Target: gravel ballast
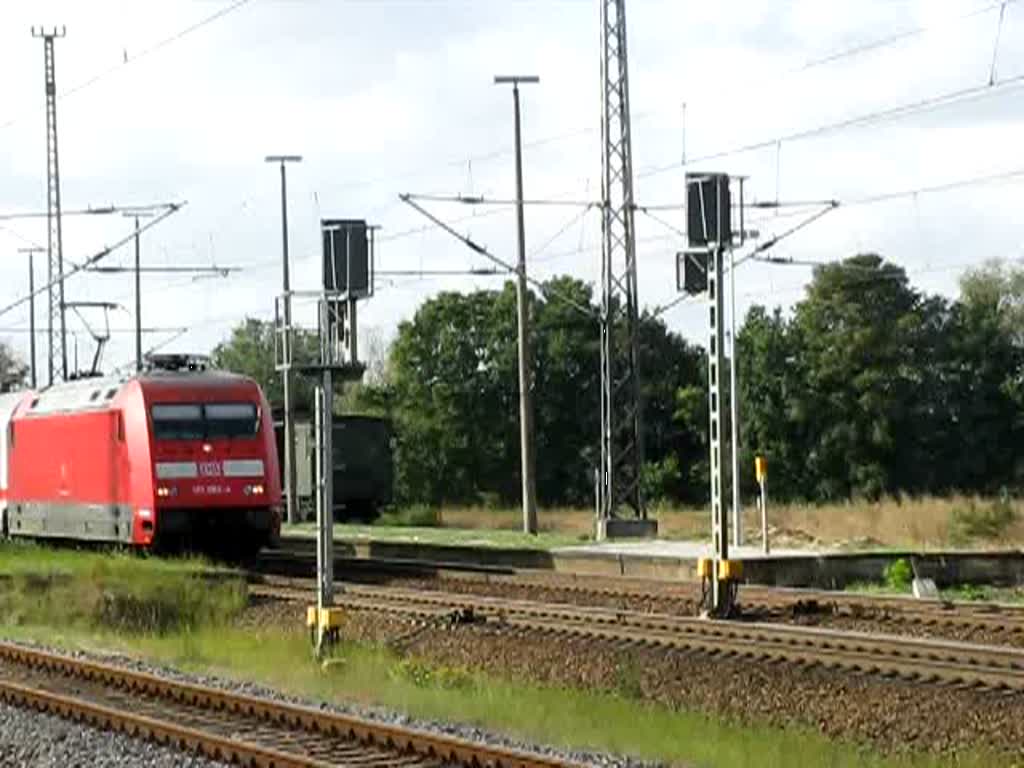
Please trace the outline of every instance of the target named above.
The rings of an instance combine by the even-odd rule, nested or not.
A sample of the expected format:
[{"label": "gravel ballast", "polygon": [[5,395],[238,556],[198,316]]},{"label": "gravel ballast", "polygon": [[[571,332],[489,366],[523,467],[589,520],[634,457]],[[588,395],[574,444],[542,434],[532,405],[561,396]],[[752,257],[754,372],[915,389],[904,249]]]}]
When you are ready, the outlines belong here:
[{"label": "gravel ballast", "polygon": [[356,610],[345,628],[348,637],[359,642],[380,643],[407,634],[409,639],[401,644],[403,652],[439,665],[484,670],[499,677],[573,688],[617,690],[628,688],[628,696],[674,709],[701,712],[739,722],[808,728],[830,738],[870,745],[887,753],[930,752],[951,757],[970,749],[984,748],[1001,753],[1018,765],[1024,757],[1024,695],[886,679],[879,676],[758,660],[718,657],[672,649],[625,647],[579,638],[555,638],[537,633],[520,633],[513,636],[487,624],[448,629],[429,626],[410,634],[408,622]]},{"label": "gravel ballast", "polygon": [[[512,634],[486,622],[455,627],[416,626],[402,618],[365,611],[352,611],[342,631],[347,639],[371,645],[385,643],[403,653],[443,667],[483,670],[500,678],[573,688],[609,690],[673,709],[705,713],[739,722],[808,728],[830,738],[870,745],[886,753],[929,752],[952,757],[968,749],[988,748],[1019,762],[1024,756],[1024,694],[925,684],[837,670],[748,659],[713,657],[703,653],[653,647],[641,648],[525,632]],[[287,601],[267,600],[251,607],[244,616],[254,626],[295,626],[301,606]]]},{"label": "gravel ballast", "polygon": [[213,768],[224,764],[191,755],[147,741],[77,723],[58,717],[26,709],[0,704],[0,766],[32,766],[36,768],[67,768],[71,766],[87,766],[93,768]]},{"label": "gravel ballast", "polygon": [[[647,590],[615,588],[614,579],[596,580],[593,589],[573,588],[556,575],[546,579],[517,582],[511,579],[485,580],[467,577],[398,577],[388,578],[383,585],[467,596],[473,595],[502,598],[689,616],[699,613],[699,586],[676,583],[650,583]],[[835,605],[827,599],[806,602],[797,610],[796,597],[790,605],[777,605],[770,609],[760,608],[756,596],[748,612],[751,619],[848,631],[874,632],[901,636],[938,639],[1024,648],[1024,633],[1017,622],[1009,621],[1005,624],[977,625],[968,621],[924,623],[905,619],[897,607],[872,608],[872,597],[864,596],[854,609],[844,604],[847,596],[839,593]]]},{"label": "gravel ballast", "polygon": [[[579,764],[604,768],[648,768],[651,764],[621,756],[585,751],[570,751],[527,742],[471,725],[418,719],[383,707],[329,703],[292,696],[257,684],[207,675],[189,673],[118,654],[76,651],[21,641],[5,641],[63,654],[71,657],[104,662],[186,683],[209,686],[229,691],[358,717],[374,721],[448,735],[479,743],[510,748],[565,759]],[[126,746],[143,745],[160,753],[153,761],[145,762],[149,757],[140,757],[141,762],[97,762],[82,759],[92,754],[88,751],[90,742],[80,742],[84,752],[78,753],[77,759],[60,762],[5,762],[4,739],[0,736],[0,765],[41,765],[46,766],[87,765],[91,768],[108,765],[169,766],[218,766],[223,764],[194,758],[194,762],[187,762],[188,756],[140,740],[109,734],[36,712],[14,708],[10,710],[30,718],[47,718],[70,729],[80,729],[99,736],[108,735]],[[166,756],[174,757],[168,762],[155,762]]]}]

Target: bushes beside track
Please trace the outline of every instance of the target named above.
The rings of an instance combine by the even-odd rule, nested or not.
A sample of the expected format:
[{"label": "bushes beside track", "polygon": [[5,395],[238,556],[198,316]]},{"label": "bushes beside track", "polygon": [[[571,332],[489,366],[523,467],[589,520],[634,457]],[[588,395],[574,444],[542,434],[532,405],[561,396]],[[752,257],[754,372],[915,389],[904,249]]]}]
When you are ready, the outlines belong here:
[{"label": "bushes beside track", "polygon": [[244,609],[246,597],[245,585],[241,577],[229,571],[215,568],[200,560],[165,560],[126,553],[69,550],[17,543],[0,544],[0,610],[7,624],[86,628],[103,628],[126,633],[162,633],[195,629],[232,619]]}]

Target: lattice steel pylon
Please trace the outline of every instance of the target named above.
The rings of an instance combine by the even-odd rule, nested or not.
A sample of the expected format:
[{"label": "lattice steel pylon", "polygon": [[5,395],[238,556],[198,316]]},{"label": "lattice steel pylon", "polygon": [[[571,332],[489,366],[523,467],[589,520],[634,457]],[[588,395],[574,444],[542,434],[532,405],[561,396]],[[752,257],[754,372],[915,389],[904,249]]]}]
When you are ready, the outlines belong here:
[{"label": "lattice steel pylon", "polygon": [[57,133],[54,40],[65,35],[65,29],[46,31],[32,27],[32,36],[43,38],[46,105],[47,183],[47,207],[48,233],[47,242],[48,264],[48,380],[51,385],[56,381],[68,379],[63,270],[60,190]]},{"label": "lattice steel pylon", "polygon": [[598,481],[598,513],[601,521],[621,516],[619,511],[628,507],[637,519],[646,519],[640,484],[640,472],[643,460],[640,376],[638,361],[638,308],[632,159],[627,64],[625,0],[601,0],[602,159],[602,251],[601,354],[601,464]]}]

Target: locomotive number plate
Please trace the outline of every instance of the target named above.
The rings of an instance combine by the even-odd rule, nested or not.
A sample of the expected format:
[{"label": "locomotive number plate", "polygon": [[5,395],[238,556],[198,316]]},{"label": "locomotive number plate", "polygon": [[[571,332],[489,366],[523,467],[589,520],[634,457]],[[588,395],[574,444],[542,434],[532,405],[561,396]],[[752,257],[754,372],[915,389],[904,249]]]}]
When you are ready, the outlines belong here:
[{"label": "locomotive number plate", "polygon": [[198,465],[198,472],[201,477],[219,477],[222,473],[222,467],[220,462],[216,461],[210,462],[200,462]]},{"label": "locomotive number plate", "polygon": [[195,495],[215,495],[230,493],[230,487],[226,485],[207,484],[207,485],[199,484],[193,486],[192,490]]}]

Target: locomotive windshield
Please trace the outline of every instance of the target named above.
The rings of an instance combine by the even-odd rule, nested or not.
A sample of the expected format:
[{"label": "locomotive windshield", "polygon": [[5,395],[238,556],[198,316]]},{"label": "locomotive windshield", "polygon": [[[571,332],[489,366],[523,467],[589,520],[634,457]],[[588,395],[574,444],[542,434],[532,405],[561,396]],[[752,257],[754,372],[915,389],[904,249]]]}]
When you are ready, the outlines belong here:
[{"label": "locomotive windshield", "polygon": [[151,409],[154,437],[159,440],[196,440],[252,437],[258,432],[259,422],[257,407],[250,403],[209,403],[205,404],[155,404]]},{"label": "locomotive windshield", "polygon": [[202,409],[200,405],[161,405],[152,406],[152,413],[154,438],[164,440],[193,440],[204,439],[204,429]]},{"label": "locomotive windshield", "polygon": [[256,434],[259,425],[256,405],[246,403],[219,403],[204,405],[204,410],[207,438],[216,438],[250,437]]}]

